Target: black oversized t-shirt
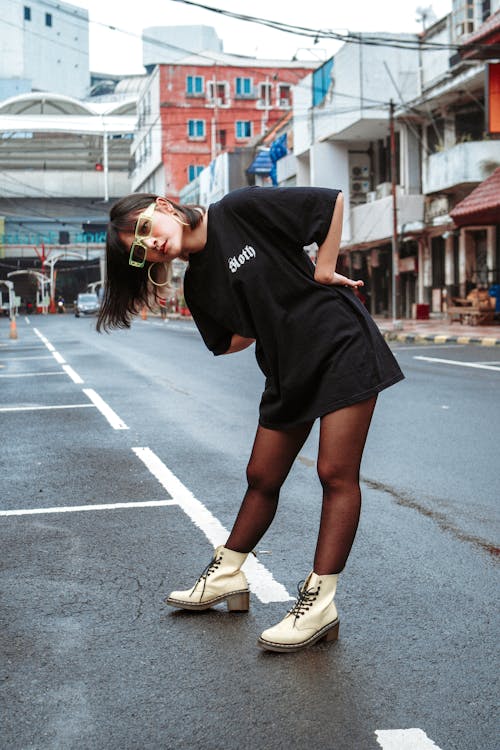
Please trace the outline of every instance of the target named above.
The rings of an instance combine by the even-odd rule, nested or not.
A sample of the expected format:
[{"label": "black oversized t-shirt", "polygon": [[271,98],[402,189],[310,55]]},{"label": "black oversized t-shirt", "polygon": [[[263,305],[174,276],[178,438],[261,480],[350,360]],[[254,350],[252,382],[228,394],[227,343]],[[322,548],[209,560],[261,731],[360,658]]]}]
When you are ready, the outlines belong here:
[{"label": "black oversized t-shirt", "polygon": [[328,232],[338,191],[325,188],[296,187],[282,188],[251,187],[233,191],[208,208],[207,243],[202,251],[191,255],[183,284],[186,301],[206,345],[216,355],[228,351],[233,333],[256,339],[256,358],[267,379],[260,407],[260,424],[271,429],[281,429],[312,420],[327,413],[367,398],[403,378],[403,374],[373,320],[350,288],[318,284],[314,279],[314,266],[304,248],[315,242],[320,247]]}]

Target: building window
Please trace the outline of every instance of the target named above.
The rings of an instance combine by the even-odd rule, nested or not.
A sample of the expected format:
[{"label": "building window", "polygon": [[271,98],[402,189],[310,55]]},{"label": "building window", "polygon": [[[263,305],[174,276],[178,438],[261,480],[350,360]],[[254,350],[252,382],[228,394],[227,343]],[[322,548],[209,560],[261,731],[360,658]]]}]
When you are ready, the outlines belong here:
[{"label": "building window", "polygon": [[201,165],[189,165],[188,168],[188,182],[191,182],[193,180],[203,171],[204,167]]},{"label": "building window", "polygon": [[236,97],[243,98],[253,98],[253,84],[251,78],[237,77],[235,80],[235,91]]},{"label": "building window", "polygon": [[252,137],[252,121],[242,121],[240,120],[235,122],[236,130],[236,139],[246,139]]},{"label": "building window", "polygon": [[228,90],[227,83],[221,82],[207,81],[207,96],[208,104],[220,106],[227,106],[229,102]]},{"label": "building window", "polygon": [[279,84],[278,89],[278,107],[291,107],[291,86],[288,84]]},{"label": "building window", "polygon": [[225,150],[227,141],[227,133],[226,129],[221,129],[217,131],[217,145],[220,150]]},{"label": "building window", "polygon": [[261,83],[259,86],[259,98],[258,105],[265,108],[270,108],[272,105],[272,87],[270,83]]},{"label": "building window", "polygon": [[474,30],[474,0],[454,0],[453,5],[453,15],[455,27],[455,33],[458,38],[466,34],[472,33]]},{"label": "building window", "polygon": [[190,76],[192,75],[186,77],[186,94],[189,96],[199,96],[203,95],[203,76]]},{"label": "building window", "polygon": [[52,27],[52,14],[48,13],[46,13],[45,16],[45,25],[48,27]]},{"label": "building window", "polygon": [[200,119],[201,120],[195,120],[193,119],[188,121],[188,138],[193,139],[198,139],[205,138],[205,121]]},{"label": "building window", "polygon": [[31,21],[31,8],[28,6],[24,6],[24,20],[27,21]]}]

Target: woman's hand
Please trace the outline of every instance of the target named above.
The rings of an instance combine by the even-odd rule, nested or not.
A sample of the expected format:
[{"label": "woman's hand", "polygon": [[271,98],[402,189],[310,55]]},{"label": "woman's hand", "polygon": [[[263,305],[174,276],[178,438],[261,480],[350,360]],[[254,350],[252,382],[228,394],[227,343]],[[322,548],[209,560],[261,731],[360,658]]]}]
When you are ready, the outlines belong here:
[{"label": "woman's hand", "polygon": [[329,274],[322,273],[324,274],[315,273],[314,278],[319,283],[327,285],[340,285],[355,288],[364,286],[364,282],[361,280],[353,280],[343,275],[336,272]]}]

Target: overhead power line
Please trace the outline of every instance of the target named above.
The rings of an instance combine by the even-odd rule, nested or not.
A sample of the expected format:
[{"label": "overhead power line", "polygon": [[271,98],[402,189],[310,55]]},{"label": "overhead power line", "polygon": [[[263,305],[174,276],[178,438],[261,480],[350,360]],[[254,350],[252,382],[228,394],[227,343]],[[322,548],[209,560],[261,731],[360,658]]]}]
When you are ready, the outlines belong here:
[{"label": "overhead power line", "polygon": [[[352,32],[342,33],[334,30],[320,29],[288,24],[281,21],[275,21],[255,16],[251,16],[211,6],[191,0],[171,0],[171,1],[195,7],[227,17],[246,22],[262,25],[284,33],[313,38],[315,42],[324,39],[330,39],[345,43],[350,43],[406,49],[437,51],[448,50],[457,51],[465,45],[458,43],[451,43],[431,42],[421,38],[408,39],[399,37],[397,41],[392,36],[381,34],[351,33]],[[474,44],[470,47],[478,50],[485,48],[491,50],[491,45]]]}]

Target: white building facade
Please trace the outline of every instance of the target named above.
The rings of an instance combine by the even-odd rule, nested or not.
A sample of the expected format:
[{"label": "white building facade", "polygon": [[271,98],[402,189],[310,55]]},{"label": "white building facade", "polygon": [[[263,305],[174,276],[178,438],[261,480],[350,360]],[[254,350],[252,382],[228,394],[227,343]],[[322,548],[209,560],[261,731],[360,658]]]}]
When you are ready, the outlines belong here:
[{"label": "white building facade", "polygon": [[35,90],[55,92],[76,98],[84,98],[88,93],[90,81],[89,68],[89,48],[88,11],[67,3],[50,0],[10,0],[2,5],[2,17],[0,23],[0,99]]}]

